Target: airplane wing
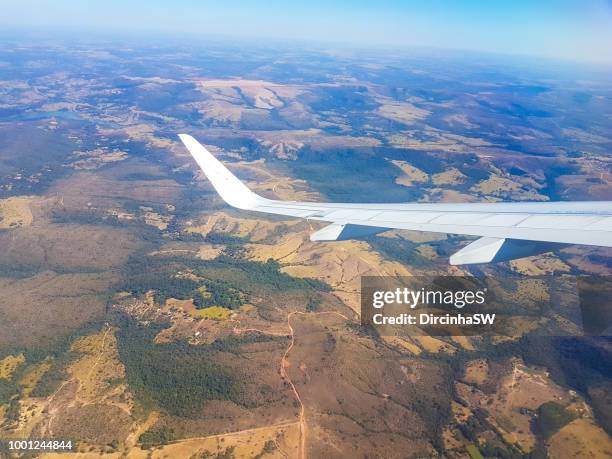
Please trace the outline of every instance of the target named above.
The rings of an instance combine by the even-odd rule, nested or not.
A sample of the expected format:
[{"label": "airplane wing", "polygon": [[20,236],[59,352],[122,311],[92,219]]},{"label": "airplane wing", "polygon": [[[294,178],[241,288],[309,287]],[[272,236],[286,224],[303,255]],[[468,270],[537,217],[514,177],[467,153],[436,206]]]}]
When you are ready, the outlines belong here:
[{"label": "airplane wing", "polygon": [[311,235],[311,241],[327,241],[353,239],[393,229],[401,229],[475,236],[481,237],[450,257],[450,264],[468,264],[507,260],[544,252],[565,244],[579,244],[612,247],[612,201],[572,202],[461,203],[416,203],[394,204],[321,203],[271,200],[255,194],[197,141],[189,135],[179,134],[180,138],[221,197],[231,206],[244,210],[329,222],[329,225]]}]

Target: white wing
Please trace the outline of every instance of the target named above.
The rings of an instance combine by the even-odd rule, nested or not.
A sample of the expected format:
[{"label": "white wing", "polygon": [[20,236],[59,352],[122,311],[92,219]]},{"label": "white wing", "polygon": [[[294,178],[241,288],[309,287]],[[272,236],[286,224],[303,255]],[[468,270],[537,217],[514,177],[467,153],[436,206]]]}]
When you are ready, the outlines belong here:
[{"label": "white wing", "polygon": [[551,245],[542,243],[597,245],[612,247],[612,201],[574,202],[461,203],[358,204],[354,203],[318,203],[270,200],[257,195],[250,190],[194,138],[185,134],[179,134],[180,138],[221,197],[231,206],[245,210],[330,222],[330,225],[311,235],[312,241],[344,240],[377,233],[390,229],[402,229],[468,235],[481,237],[452,256],[450,262],[454,264],[482,263],[522,257],[550,249]]}]

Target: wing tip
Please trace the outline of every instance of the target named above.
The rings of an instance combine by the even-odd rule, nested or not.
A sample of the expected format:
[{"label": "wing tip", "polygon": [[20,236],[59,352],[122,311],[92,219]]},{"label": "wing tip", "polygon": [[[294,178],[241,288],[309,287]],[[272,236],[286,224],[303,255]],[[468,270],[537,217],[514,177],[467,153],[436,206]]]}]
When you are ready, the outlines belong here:
[{"label": "wing tip", "polygon": [[263,198],[253,192],[222,163],[213,155],[197,140],[190,135],[180,133],[178,136],[222,199],[231,206],[246,210],[252,210],[258,203],[263,202]]},{"label": "wing tip", "polygon": [[[212,156],[204,146],[196,139],[192,136],[184,133],[177,134],[177,135],[183,144],[199,164],[203,153]],[[203,166],[200,164],[201,168]]]}]

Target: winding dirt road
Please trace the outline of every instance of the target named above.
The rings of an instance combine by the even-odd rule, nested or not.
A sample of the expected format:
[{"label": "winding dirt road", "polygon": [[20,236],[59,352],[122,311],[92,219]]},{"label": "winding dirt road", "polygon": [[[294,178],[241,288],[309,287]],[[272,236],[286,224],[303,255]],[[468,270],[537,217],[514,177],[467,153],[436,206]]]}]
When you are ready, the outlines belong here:
[{"label": "winding dirt road", "polygon": [[237,334],[241,334],[251,332],[271,336],[281,336],[290,338],[290,342],[281,359],[279,372],[281,376],[290,386],[295,398],[299,405],[300,409],[298,421],[299,425],[300,436],[299,459],[304,459],[306,456],[306,445],[307,427],[305,411],[305,407],[298,390],[287,371],[289,365],[289,355],[295,344],[295,332],[291,322],[292,317],[296,315],[314,316],[315,315],[335,315],[347,321],[351,320],[347,316],[339,312],[333,311],[309,312],[294,311],[287,314],[287,321],[288,333],[273,332],[255,328],[242,328],[234,327],[233,331]]}]

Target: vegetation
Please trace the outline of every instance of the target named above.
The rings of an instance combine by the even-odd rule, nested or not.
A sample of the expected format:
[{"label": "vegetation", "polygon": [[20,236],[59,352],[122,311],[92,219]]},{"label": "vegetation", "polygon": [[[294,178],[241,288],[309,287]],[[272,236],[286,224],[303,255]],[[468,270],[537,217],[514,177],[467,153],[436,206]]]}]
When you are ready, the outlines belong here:
[{"label": "vegetation", "polygon": [[[345,202],[406,202],[415,201],[422,197],[424,193],[417,187],[404,187],[396,185],[395,180],[402,172],[384,157],[396,159],[398,152],[391,149],[383,149],[367,150],[343,148],[333,149],[326,149],[324,156],[318,151],[306,146],[300,150],[300,161],[283,162],[271,160],[270,164],[281,169],[291,169],[286,174],[297,178],[306,179],[312,188],[320,191],[332,201]],[[377,170],[377,175],[371,174],[371,170]],[[419,152],[423,156],[430,156],[425,153]],[[355,187],[355,183],[359,183],[360,187]]]},{"label": "vegetation", "polygon": [[204,280],[204,288],[200,287],[193,293],[194,303],[198,309],[210,306],[220,306],[229,309],[238,309],[243,303],[244,305],[243,297],[239,291],[224,281],[212,280]]},{"label": "vegetation", "polygon": [[483,445],[479,445],[479,449],[483,456],[489,458],[512,459],[524,459],[524,454],[519,450],[514,445],[500,442],[495,444],[491,442],[487,442]]},{"label": "vegetation", "polygon": [[176,277],[175,273],[168,269],[155,270],[156,266],[152,266],[151,271],[136,275],[130,278],[119,290],[129,290],[137,294],[143,294],[151,290],[155,291],[155,301],[162,305],[168,298],[187,299],[196,291],[199,285],[198,283],[190,279]]},{"label": "vegetation", "polygon": [[63,223],[89,225],[108,225],[118,227],[123,227],[133,223],[126,221],[120,221],[117,217],[95,210],[91,210],[75,211],[63,209],[54,209],[51,214],[52,222],[59,224]]},{"label": "vegetation", "polygon": [[215,459],[232,459],[236,457],[235,454],[235,448],[236,447],[232,446],[227,448],[222,452],[217,454]]},{"label": "vegetation", "polygon": [[276,260],[270,259],[263,263],[229,257],[224,254],[213,261],[212,267],[232,267],[248,275],[248,280],[251,285],[263,285],[278,290],[286,290],[313,289],[326,292],[332,291],[326,283],[315,279],[305,278],[295,278],[280,271],[280,265]]},{"label": "vegetation", "polygon": [[198,455],[196,459],[232,459],[236,457],[235,452],[235,448],[236,447],[232,446],[227,448],[222,452],[212,453],[210,451],[206,450]]},{"label": "vegetation", "polygon": [[545,438],[549,438],[564,426],[575,419],[575,414],[570,412],[563,406],[553,401],[542,404],[537,411],[538,415],[535,422],[536,431]]},{"label": "vegetation", "polygon": [[14,396],[18,394],[19,389],[16,384],[9,380],[5,379],[0,379],[0,405],[8,403]]},{"label": "vegetation", "polygon": [[[559,384],[566,385],[584,394],[588,397],[590,388],[607,382],[612,371],[612,354],[607,350],[607,346],[610,341],[610,337],[550,337],[526,336],[515,342],[501,344],[490,348],[486,354],[491,358],[506,358],[514,356],[521,356],[526,363],[547,368],[550,372],[553,380]],[[610,409],[605,399],[595,399],[591,399],[595,415],[608,433],[612,433],[612,418],[605,415]]]},{"label": "vegetation", "polygon": [[464,436],[469,440],[473,442],[477,441],[480,434],[483,432],[492,429],[489,423],[486,419],[486,413],[479,409],[476,409],[470,417],[464,422],[458,425],[459,429]]},{"label": "vegetation", "polygon": [[[274,291],[284,293],[301,290],[314,290],[326,292],[332,290],[324,282],[314,279],[295,278],[280,271],[280,266],[277,261],[270,259],[266,263],[251,261],[225,253],[213,260],[200,260],[196,259],[148,257],[141,254],[133,256],[127,264],[123,285],[119,286],[118,290],[130,291],[136,294],[142,294],[151,290],[155,291],[155,300],[162,305],[168,298],[193,299],[197,309],[209,306],[220,306],[235,310],[244,303],[249,294]],[[177,276],[178,272],[190,272],[204,280],[200,281],[189,278]]]},{"label": "vegetation", "polygon": [[484,459],[483,455],[482,455],[477,446],[473,444],[466,445],[466,449],[471,459]]},{"label": "vegetation", "polygon": [[270,440],[266,441],[261,451],[257,455],[253,456],[253,459],[261,459],[273,453],[277,448],[276,444],[275,444],[274,440]]},{"label": "vegetation", "polygon": [[202,309],[200,309],[192,314],[194,317],[198,318],[218,320],[225,320],[230,316],[231,310],[223,307],[217,306],[212,306]]},{"label": "vegetation", "polygon": [[122,318],[117,338],[119,355],[126,368],[126,376],[131,388],[145,405],[156,404],[171,414],[181,416],[192,416],[197,414],[206,400],[229,400],[243,404],[238,377],[214,362],[215,349],[210,346],[192,346],[184,342],[176,342],[165,344],[154,344],[154,338],[161,328],[155,325],[146,326],[127,318]]},{"label": "vegetation", "polygon": [[165,426],[161,426],[163,427],[148,430],[141,434],[138,440],[144,450],[155,446],[162,445],[166,444],[171,441],[174,440],[175,436],[173,429],[171,429]]},{"label": "vegetation", "polygon": [[44,374],[33,389],[30,395],[33,397],[45,397],[50,395],[57,390],[64,380],[68,379],[67,368],[72,360],[75,358],[77,354],[72,352],[68,352],[54,359],[49,369]]},{"label": "vegetation", "polygon": [[418,245],[411,241],[401,238],[375,237],[367,238],[368,243],[372,246],[373,249],[381,253],[385,258],[397,261],[403,264],[417,268],[424,268],[432,266],[432,262],[418,253],[417,249]]},{"label": "vegetation", "polygon": [[9,425],[19,420],[20,412],[21,412],[20,407],[20,403],[19,399],[15,398],[10,401],[4,415],[5,421],[4,425]]},{"label": "vegetation", "polygon": [[[52,344],[44,347],[25,349],[24,352],[27,364],[33,364],[44,360],[50,358],[52,362],[51,366],[42,376],[29,394],[33,397],[45,397],[50,395],[57,390],[62,383],[67,379],[66,369],[80,354],[71,350],[70,348],[72,344],[78,337],[90,334],[100,329],[101,324],[96,322],[91,322],[83,326],[71,334],[57,338]],[[24,364],[24,371],[26,367]]]},{"label": "vegetation", "polygon": [[227,246],[233,246],[243,244],[248,241],[242,238],[225,233],[216,232],[212,231],[205,236],[205,241],[212,244],[219,244]]},{"label": "vegetation", "polygon": [[310,297],[308,300],[306,307],[306,311],[309,312],[315,312],[319,310],[319,307],[321,303],[321,298],[317,297]]}]

